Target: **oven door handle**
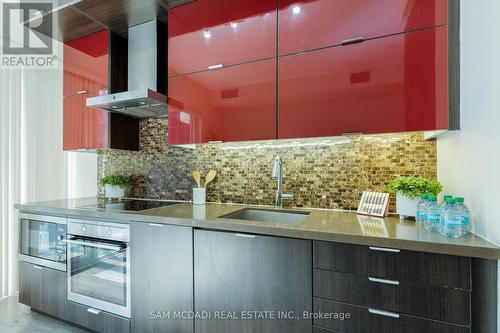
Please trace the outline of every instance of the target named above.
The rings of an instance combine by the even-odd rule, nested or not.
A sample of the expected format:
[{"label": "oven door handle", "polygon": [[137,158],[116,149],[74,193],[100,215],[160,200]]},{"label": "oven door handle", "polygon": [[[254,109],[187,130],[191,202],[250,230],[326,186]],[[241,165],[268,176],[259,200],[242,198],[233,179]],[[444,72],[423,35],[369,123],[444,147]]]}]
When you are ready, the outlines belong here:
[{"label": "oven door handle", "polygon": [[121,251],[123,248],[119,246],[108,245],[91,242],[79,241],[72,239],[64,239],[63,242],[70,244],[74,244],[79,245],[92,247],[117,251]]}]

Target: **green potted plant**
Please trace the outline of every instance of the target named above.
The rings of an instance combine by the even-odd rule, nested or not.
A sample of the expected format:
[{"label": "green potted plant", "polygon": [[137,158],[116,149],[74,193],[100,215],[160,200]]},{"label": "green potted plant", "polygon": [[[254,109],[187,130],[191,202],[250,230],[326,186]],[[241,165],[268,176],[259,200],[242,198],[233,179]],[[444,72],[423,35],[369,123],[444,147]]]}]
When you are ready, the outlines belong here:
[{"label": "green potted plant", "polygon": [[401,176],[390,182],[387,187],[388,192],[396,196],[396,209],[401,219],[408,217],[415,217],[418,203],[422,194],[437,195],[443,190],[442,184],[435,180],[420,177],[410,176]]},{"label": "green potted plant", "polygon": [[104,177],[100,179],[100,183],[105,186],[105,193],[106,197],[111,198],[121,198],[125,196],[125,188],[130,182],[130,177],[115,173]]}]

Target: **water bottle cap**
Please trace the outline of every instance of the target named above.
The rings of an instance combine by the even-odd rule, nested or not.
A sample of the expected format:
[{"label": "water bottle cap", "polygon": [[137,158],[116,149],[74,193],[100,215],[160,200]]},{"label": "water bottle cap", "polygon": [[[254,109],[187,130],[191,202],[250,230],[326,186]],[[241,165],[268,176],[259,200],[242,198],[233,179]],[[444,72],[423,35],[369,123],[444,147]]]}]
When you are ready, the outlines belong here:
[{"label": "water bottle cap", "polygon": [[429,197],[429,195],[427,194],[422,194],[421,193],[420,198],[424,199],[428,199]]},{"label": "water bottle cap", "polygon": [[432,201],[437,201],[437,197],[438,196],[430,195],[428,199]]},{"label": "water bottle cap", "polygon": [[463,203],[464,202],[464,198],[462,197],[457,197],[455,198],[457,202]]},{"label": "water bottle cap", "polygon": [[453,196],[451,195],[444,195],[444,197],[443,197],[446,202],[446,199],[453,198]]}]

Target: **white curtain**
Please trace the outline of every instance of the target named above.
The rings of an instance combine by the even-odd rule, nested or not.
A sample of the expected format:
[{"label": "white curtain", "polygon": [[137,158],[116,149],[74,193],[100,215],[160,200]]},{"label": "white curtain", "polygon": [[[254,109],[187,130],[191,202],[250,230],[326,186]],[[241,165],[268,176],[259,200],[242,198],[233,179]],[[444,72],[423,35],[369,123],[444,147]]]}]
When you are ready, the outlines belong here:
[{"label": "white curtain", "polygon": [[0,298],[10,295],[17,290],[17,275],[18,267],[17,260],[18,238],[18,213],[14,208],[14,204],[19,202],[21,197],[21,143],[22,139],[21,128],[22,117],[21,112],[22,108],[21,87],[22,75],[20,70],[0,70],[0,190]]},{"label": "white curtain", "polygon": [[19,232],[18,211],[13,208],[16,203],[50,200],[72,197],[95,196],[97,192],[97,167],[96,154],[66,153],[62,151],[63,101],[63,72],[61,64],[58,69],[42,70],[8,70],[0,69],[0,233],[0,298],[11,295],[18,290],[18,246]]}]

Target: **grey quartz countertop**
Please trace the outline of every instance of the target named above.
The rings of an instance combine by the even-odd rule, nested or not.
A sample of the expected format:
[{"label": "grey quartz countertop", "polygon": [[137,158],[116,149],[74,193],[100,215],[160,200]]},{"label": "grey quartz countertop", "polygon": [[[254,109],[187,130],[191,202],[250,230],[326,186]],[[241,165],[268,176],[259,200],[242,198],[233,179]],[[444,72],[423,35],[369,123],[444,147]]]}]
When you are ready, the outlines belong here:
[{"label": "grey quartz countertop", "polygon": [[184,203],[136,212],[107,211],[98,209],[80,208],[98,203],[96,197],[86,198],[50,201],[30,203],[15,205],[20,211],[38,214],[60,215],[64,216],[130,222],[159,223],[227,231],[338,242],[446,254],[491,259],[500,259],[500,248],[478,236],[473,234],[455,239],[447,238],[439,234],[426,231],[419,227],[413,222],[400,221],[397,216],[391,216],[384,218],[378,218],[358,215],[354,212],[334,210],[310,209],[294,209],[311,212],[301,224],[285,224],[220,218],[220,216],[245,208],[253,207],[262,208],[266,207],[249,205],[210,203],[198,206],[188,203]]}]

